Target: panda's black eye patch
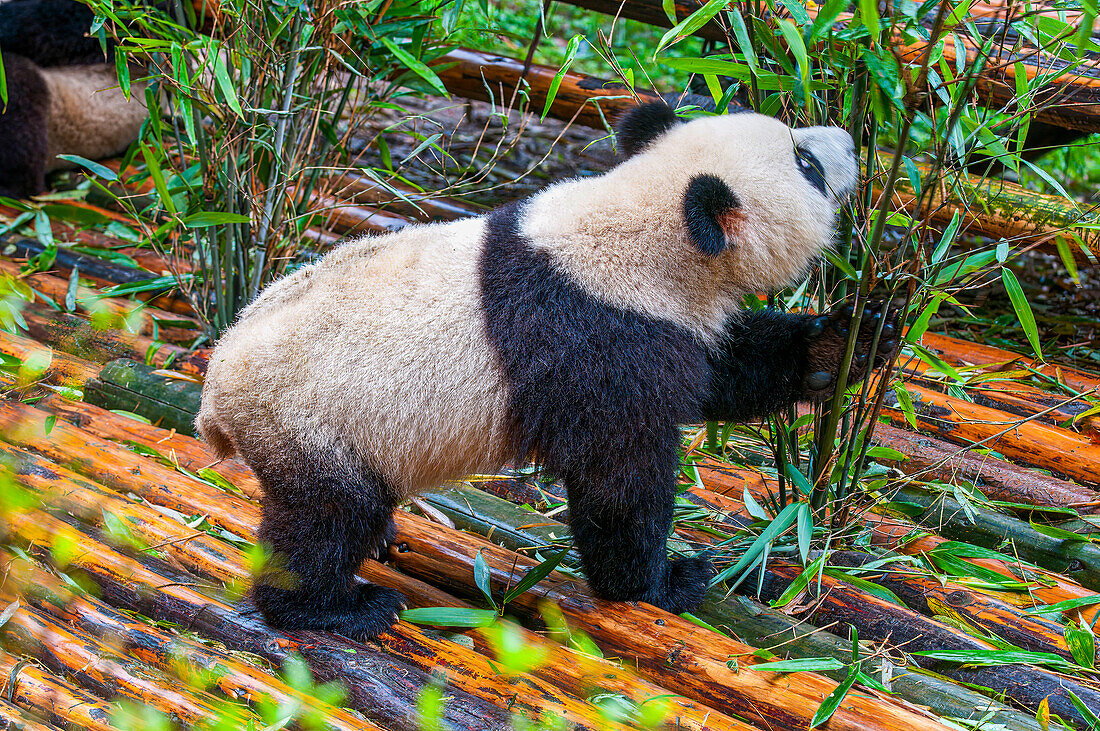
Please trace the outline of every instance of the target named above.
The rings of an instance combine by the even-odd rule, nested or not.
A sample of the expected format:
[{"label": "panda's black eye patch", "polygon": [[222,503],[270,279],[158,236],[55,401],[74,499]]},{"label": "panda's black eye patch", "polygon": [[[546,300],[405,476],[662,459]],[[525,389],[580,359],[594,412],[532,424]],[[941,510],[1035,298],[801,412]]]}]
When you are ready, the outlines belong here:
[{"label": "panda's black eye patch", "polygon": [[685,193],[683,204],[683,211],[689,237],[698,249],[709,256],[716,256],[733,243],[727,240],[727,230],[733,222],[729,220],[729,215],[740,208],[740,202],[735,194],[721,178],[707,174],[700,174],[692,178]]},{"label": "panda's black eye patch", "polygon": [[823,167],[820,162],[813,153],[808,150],[802,149],[795,147],[794,151],[797,164],[802,175],[816,188],[824,195],[827,195],[827,191]]}]

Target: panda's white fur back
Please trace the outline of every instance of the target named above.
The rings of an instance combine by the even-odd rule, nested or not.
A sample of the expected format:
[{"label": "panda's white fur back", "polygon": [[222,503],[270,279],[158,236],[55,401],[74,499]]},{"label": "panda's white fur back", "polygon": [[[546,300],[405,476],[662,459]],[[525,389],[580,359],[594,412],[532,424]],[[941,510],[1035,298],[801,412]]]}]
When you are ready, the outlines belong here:
[{"label": "panda's white fur back", "polygon": [[271,285],[222,338],[210,363],[198,426],[217,443],[215,430],[260,444],[278,444],[292,435],[324,454],[335,446],[352,449],[404,494],[473,472],[494,470],[506,460],[503,425],[507,394],[489,351],[481,317],[477,273],[484,218],[410,228],[386,237],[382,248],[374,238],[344,244],[321,260]]},{"label": "panda's white fur back", "polygon": [[133,83],[129,101],[119,87],[114,66],[106,64],[94,65],[53,67],[40,69],[50,93],[47,171],[72,168],[73,164],[57,158],[58,154],[71,154],[95,160],[121,154],[138,135],[141,126],[147,117],[144,95],[145,83]]}]

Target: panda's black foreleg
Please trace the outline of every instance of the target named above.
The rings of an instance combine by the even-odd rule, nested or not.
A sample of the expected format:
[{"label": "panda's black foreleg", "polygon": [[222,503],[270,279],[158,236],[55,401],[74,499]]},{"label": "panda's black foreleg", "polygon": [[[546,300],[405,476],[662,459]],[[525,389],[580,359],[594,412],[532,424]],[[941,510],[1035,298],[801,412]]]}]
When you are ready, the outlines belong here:
[{"label": "panda's black foreleg", "polygon": [[364,559],[381,555],[394,535],[392,514],[394,505],[391,491],[379,476],[319,460],[294,470],[258,469],[265,491],[262,520],[258,532],[259,542],[269,551],[269,562],[255,578],[252,598],[272,628],[332,631],[357,639],[376,637],[393,625],[406,602],[400,592],[356,580],[355,571]]},{"label": "panda's black foreleg", "polygon": [[[785,313],[769,310],[737,314],[727,324],[723,340],[717,349],[708,354],[710,380],[701,399],[702,419],[740,421],[763,416],[800,401],[821,401],[831,396],[836,388],[852,315],[850,306],[820,316]],[[871,361],[879,364],[896,349],[898,327],[896,310],[887,315],[874,359],[869,357],[874,334],[882,316],[884,305],[872,303],[866,306],[857,341],[854,361],[849,372],[849,383],[862,377]]]},{"label": "panda's black foreleg", "polygon": [[702,600],[714,572],[708,560],[696,557],[668,560],[666,543],[672,523],[677,463],[675,434],[670,434],[657,445],[650,445],[645,449],[627,449],[592,457],[587,470],[566,480],[570,510],[570,525],[591,589],[600,598],[618,601],[643,601],[674,613],[694,610]]}]

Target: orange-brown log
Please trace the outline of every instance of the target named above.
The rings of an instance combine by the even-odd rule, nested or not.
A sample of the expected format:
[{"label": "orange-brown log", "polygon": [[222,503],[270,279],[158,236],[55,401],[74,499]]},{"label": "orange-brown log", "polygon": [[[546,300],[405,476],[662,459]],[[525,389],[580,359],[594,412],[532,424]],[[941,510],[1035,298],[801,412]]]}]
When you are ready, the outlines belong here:
[{"label": "orange-brown log", "polygon": [[143,549],[163,552],[167,548],[177,564],[224,582],[245,582],[249,577],[246,558],[238,548],[212,537],[200,529],[190,528],[150,507],[134,501],[55,463],[29,452],[0,443],[0,455],[14,471],[17,481],[39,495],[44,505],[52,511],[62,511],[103,529],[107,514],[117,519],[128,535],[114,536],[113,540],[125,542],[132,537]]},{"label": "orange-brown log", "polygon": [[[201,675],[213,681],[218,690],[233,701],[253,703],[265,700],[278,705],[300,704],[324,716],[326,726],[334,731],[375,731],[380,727],[343,709],[323,703],[289,686],[278,678],[213,647],[161,629],[150,623],[141,621],[89,596],[72,593],[51,575],[31,565],[20,563],[17,567],[21,586],[34,586],[36,590],[23,594],[22,600],[53,617],[95,637],[106,638],[120,651],[166,674],[178,676],[185,682]],[[48,592],[37,590],[49,586]]]},{"label": "orange-brown log", "polygon": [[55,676],[32,663],[26,665],[18,658],[0,650],[0,677],[4,678],[4,697],[17,706],[58,726],[93,731],[116,731],[110,720],[112,705]]},{"label": "orange-brown log", "polygon": [[[53,489],[48,505],[100,523],[103,510],[123,518],[131,534],[157,546],[186,568],[227,580],[243,580],[248,574],[243,555],[237,550],[168,519],[159,517],[156,511],[129,501],[64,469],[15,450],[0,448],[0,455],[7,454],[24,462],[17,479],[38,491]],[[581,687],[614,685],[618,692],[634,691],[629,695],[638,700],[669,694],[665,690],[623,674],[612,665],[565,651],[530,634],[528,640],[543,647],[548,654],[571,660],[570,664],[558,663],[552,668],[517,680],[521,689],[476,681],[479,674],[492,672],[487,659],[479,654],[470,654],[448,642],[441,644],[402,624],[392,633],[398,647],[386,647],[409,660],[414,658],[426,672],[442,656],[461,655],[445,666],[459,668],[467,686],[479,689],[474,694],[498,703],[509,697],[513,705],[524,706],[523,698],[516,700],[517,693],[533,693],[528,710],[533,711],[541,704],[548,708],[556,708],[562,717],[585,726],[593,724],[592,709],[584,704],[578,705],[567,692]],[[746,725],[685,699],[670,699],[670,710],[678,727],[696,729],[712,728],[747,729]],[[375,580],[381,572],[385,584],[385,568],[368,561],[374,572],[363,572]],[[396,589],[414,588],[421,582],[404,578]],[[392,570],[388,574],[391,579],[401,576]]]},{"label": "orange-brown log", "polygon": [[29,373],[35,380],[82,389],[87,381],[98,374],[100,367],[96,364],[42,344],[32,339],[0,330],[0,353],[23,361]]},{"label": "orange-brown log", "polygon": [[395,181],[388,181],[385,186],[365,176],[347,173],[336,178],[334,194],[337,198],[346,199],[357,204],[377,207],[422,221],[452,220],[481,214],[484,209],[450,198],[422,192]]},{"label": "orange-brown log", "polygon": [[975,365],[992,366],[997,370],[1025,368],[1031,369],[1064,384],[1077,391],[1084,392],[1100,388],[1100,376],[1081,370],[1057,364],[1039,363],[1026,356],[990,346],[944,335],[926,332],[922,337],[921,344],[937,353],[946,361],[954,365]]},{"label": "orange-brown log", "polygon": [[[549,579],[514,601],[529,611],[536,611],[539,597],[546,597],[558,602],[564,612],[578,627],[636,665],[644,676],[672,691],[771,728],[805,728],[817,707],[836,686],[832,681],[812,673],[773,674],[732,668],[729,660],[736,658],[742,665],[755,663],[754,649],[645,604],[633,605],[591,599],[576,582],[554,573]],[[402,550],[391,550],[391,559],[398,567],[432,582],[461,589],[467,585],[479,550],[490,568],[493,584],[500,588],[512,584],[536,562],[486,542],[479,545],[461,533],[409,516],[399,516],[397,543]],[[874,729],[881,728],[942,729],[940,723],[894,703],[854,694],[847,696],[826,727],[833,729]]]},{"label": "orange-brown log", "polygon": [[1076,505],[1079,512],[1100,512],[1100,505],[1088,505],[1100,501],[1100,491],[995,458],[968,451],[960,453],[958,446],[913,431],[879,423],[875,428],[874,442],[906,454],[906,460],[877,459],[908,474],[919,474],[922,479],[953,483],[960,479],[973,483],[988,497],[995,500],[1039,506],[1061,507]]},{"label": "orange-brown log", "polygon": [[200,690],[185,691],[176,689],[172,680],[115,651],[101,640],[79,630],[70,629],[38,610],[21,606],[0,629],[0,641],[8,652],[29,655],[59,675],[106,700],[114,701],[116,697],[127,698],[160,710],[177,723],[192,726],[216,715],[216,701]]},{"label": "orange-brown log", "polygon": [[[515,96],[514,108],[524,108],[524,91],[515,94],[516,85],[523,79],[527,98],[526,109],[541,114],[551,84],[558,69],[539,65],[532,65],[525,76],[523,61],[463,48],[443,55],[434,70],[450,92],[462,97],[490,102],[506,108]],[[567,73],[562,79],[549,114],[557,118],[567,120],[575,119],[577,123],[596,128],[604,128],[635,103],[635,94],[643,101],[659,100],[660,96],[650,90],[638,89],[633,92],[623,84],[576,73]]]},{"label": "orange-brown log", "polygon": [[[1079,615],[1087,622],[1093,623],[1100,619],[1100,595],[1057,573],[1033,566],[1005,562],[998,559],[963,557],[961,559],[980,568],[989,570],[1013,580],[1030,583],[1028,593],[1036,600],[1050,605],[1070,600],[1095,599],[1095,603],[1085,605],[1080,609],[1067,612],[1068,616],[1075,617]],[[868,512],[863,519],[872,529],[872,543],[909,555],[919,555],[935,550],[950,541],[908,521]]]},{"label": "orange-brown log", "polygon": [[[964,446],[980,443],[984,447],[995,450],[1011,459],[1043,468],[1081,482],[1094,483],[1100,480],[1096,468],[1100,461],[1100,446],[1083,435],[1033,420],[1027,421],[1004,412],[956,398],[909,383],[907,388],[913,400],[916,424],[932,433]],[[906,416],[900,408],[887,406],[882,410],[895,425],[903,426],[907,424]]]},{"label": "orange-brown log", "polygon": [[314,195],[311,199],[311,214],[314,218],[314,224],[342,236],[359,236],[370,233],[376,234],[393,232],[411,225],[416,222],[399,214],[367,206],[358,205],[330,196]]},{"label": "orange-brown log", "polygon": [[[196,322],[191,318],[133,301],[101,296],[89,288],[81,286],[77,288],[76,306],[85,313],[103,312],[126,323],[128,329],[143,335],[153,336],[155,330],[158,338],[166,342],[179,343],[190,343],[201,333]],[[21,278],[26,284],[58,303],[64,303],[68,294],[69,284],[68,280],[48,274],[39,273],[26,275],[21,275],[19,265],[9,260],[0,259],[0,275],[6,274],[14,278]],[[154,327],[154,320],[164,322],[184,321],[194,324],[195,328],[170,326]]]},{"label": "orange-brown log", "polygon": [[[39,511],[5,515],[9,535],[25,544],[41,548],[53,545],[59,538],[84,549],[73,553],[68,566],[83,570],[96,581],[105,601],[157,619],[176,623],[237,650],[253,653],[276,663],[282,663],[294,652],[306,658],[320,681],[339,679],[349,690],[351,705],[367,714],[371,720],[387,728],[419,730],[416,702],[423,688],[431,684],[430,678],[418,669],[371,646],[344,640],[335,635],[304,632],[289,634],[270,630],[254,611],[246,615],[230,605],[196,591],[190,584],[166,577],[108,547],[70,525]],[[460,688],[450,688],[449,701],[444,707],[445,720],[464,731],[497,731],[506,721],[497,708],[473,697]]]},{"label": "orange-brown log", "polygon": [[190,354],[187,349],[122,330],[96,328],[86,319],[67,313],[55,312],[36,306],[30,306],[21,311],[27,326],[28,335],[39,342],[53,346],[67,353],[84,359],[102,362],[119,358],[128,358],[162,367],[170,361],[174,364],[184,362]]},{"label": "orange-brown log", "polygon": [[160,465],[118,445],[90,434],[58,419],[48,434],[44,431],[47,412],[20,403],[4,400],[0,402],[0,439],[14,445],[35,452],[112,488],[132,491],[151,502],[191,515],[206,515],[211,523],[242,536],[250,535],[259,521],[259,511],[256,505],[244,499]]},{"label": "orange-brown log", "polygon": [[133,442],[155,450],[166,458],[191,471],[197,471],[208,466],[248,496],[257,499],[263,494],[260,483],[251,469],[238,458],[231,458],[219,461],[203,443],[191,437],[135,420],[122,418],[106,409],[84,402],[64,398],[58,395],[50,395],[38,402],[36,407],[50,412],[72,425],[103,439],[125,442]]},{"label": "orange-brown log", "polygon": [[52,726],[40,721],[35,717],[17,706],[10,703],[6,700],[0,699],[0,728],[9,729],[13,731],[57,731],[56,727]]}]

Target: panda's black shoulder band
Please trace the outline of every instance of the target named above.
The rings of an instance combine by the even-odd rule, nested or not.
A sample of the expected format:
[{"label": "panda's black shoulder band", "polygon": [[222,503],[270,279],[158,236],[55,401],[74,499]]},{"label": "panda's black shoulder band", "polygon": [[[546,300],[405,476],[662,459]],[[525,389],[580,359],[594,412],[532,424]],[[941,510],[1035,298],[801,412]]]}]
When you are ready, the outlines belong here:
[{"label": "panda's black shoulder band", "polygon": [[735,194],[721,178],[708,174],[700,174],[692,178],[685,193],[683,204],[683,211],[690,238],[703,253],[712,256],[719,254],[731,243],[721,219],[740,207],[740,202]]},{"label": "panda's black shoulder band", "polygon": [[649,102],[635,107],[616,124],[616,138],[622,157],[628,158],[640,152],[655,139],[675,126],[680,122],[673,108],[663,102]]}]

